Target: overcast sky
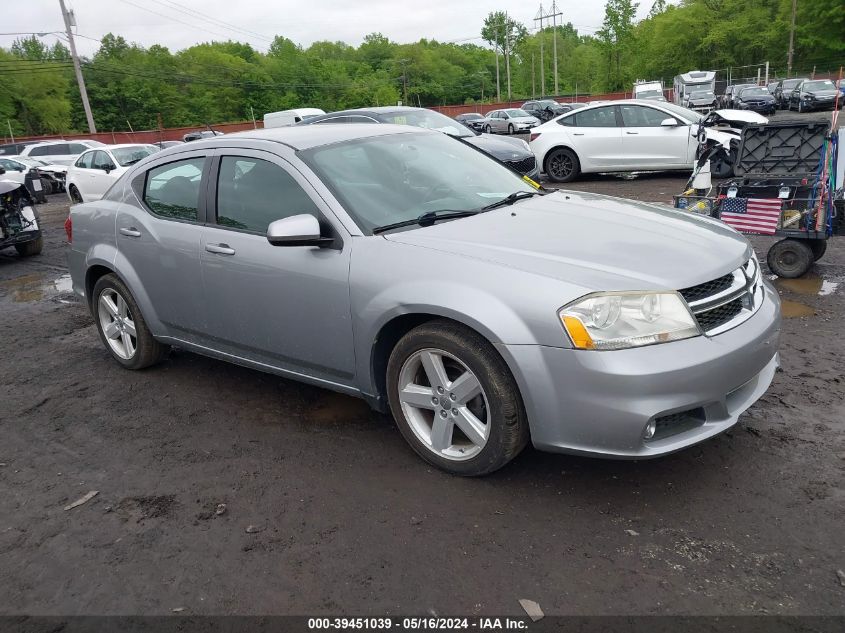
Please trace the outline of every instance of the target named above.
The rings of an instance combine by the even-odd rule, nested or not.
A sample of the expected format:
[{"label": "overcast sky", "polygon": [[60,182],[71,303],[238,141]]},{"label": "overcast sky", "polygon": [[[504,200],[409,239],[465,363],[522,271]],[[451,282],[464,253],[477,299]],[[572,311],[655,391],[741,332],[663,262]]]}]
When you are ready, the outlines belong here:
[{"label": "overcast sky", "polygon": [[[357,46],[366,34],[379,31],[398,43],[414,42],[423,37],[440,41],[463,41],[482,44],[479,34],[484,18],[491,10],[507,10],[513,18],[534,29],[540,1],[470,0],[296,0],[65,0],[76,13],[79,53],[89,57],[98,48],[97,40],[110,31],[142,45],[163,44],[174,52],[204,41],[231,39],[248,42],[261,51],[266,50],[273,36],[282,35],[305,47],[317,40],[339,40]],[[63,31],[59,0],[29,0],[13,2],[4,0],[0,33]],[[564,21],[572,22],[581,33],[592,34],[601,25],[605,3],[601,0],[565,0],[557,2]],[[641,0],[638,17],[645,17],[653,0]],[[0,34],[0,46],[8,48],[17,36]],[[43,41],[52,44],[57,36],[48,34]],[[544,10],[548,12],[552,0],[544,0]]]}]

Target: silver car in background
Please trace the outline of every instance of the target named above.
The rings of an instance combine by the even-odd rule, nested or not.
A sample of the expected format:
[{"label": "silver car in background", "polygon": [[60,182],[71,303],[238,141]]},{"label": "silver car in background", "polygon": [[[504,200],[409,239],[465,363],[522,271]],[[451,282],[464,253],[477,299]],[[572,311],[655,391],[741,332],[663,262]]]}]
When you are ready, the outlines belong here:
[{"label": "silver car in background", "polygon": [[455,475],[480,475],[494,471],[515,457],[529,441],[539,449],[624,458],[650,458],[675,451],[725,431],[767,390],[778,364],[779,302],[745,237],[716,221],[661,207],[593,194],[539,190],[488,156],[445,135],[408,126],[339,124],[261,130],[194,142],[154,154],[135,165],[99,201],[73,206],[66,224],[73,289],[90,307],[103,343],[117,362],[131,370],[159,363],[170,345],[367,399],[374,408],[391,412],[406,441],[427,461]]},{"label": "silver car in background", "polygon": [[490,111],[486,114],[488,121],[484,128],[485,132],[513,134],[527,131],[541,124],[540,120],[521,109],[517,108],[510,108]]}]

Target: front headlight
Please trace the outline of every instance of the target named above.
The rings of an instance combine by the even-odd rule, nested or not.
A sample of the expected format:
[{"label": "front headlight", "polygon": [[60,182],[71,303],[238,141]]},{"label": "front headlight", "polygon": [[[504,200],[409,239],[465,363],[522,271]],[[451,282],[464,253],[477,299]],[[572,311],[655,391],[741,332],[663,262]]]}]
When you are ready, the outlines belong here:
[{"label": "front headlight", "polygon": [[677,292],[614,292],[592,294],[558,310],[559,317],[575,348],[599,350],[618,350],[690,338],[701,334],[700,329],[685,303]]}]

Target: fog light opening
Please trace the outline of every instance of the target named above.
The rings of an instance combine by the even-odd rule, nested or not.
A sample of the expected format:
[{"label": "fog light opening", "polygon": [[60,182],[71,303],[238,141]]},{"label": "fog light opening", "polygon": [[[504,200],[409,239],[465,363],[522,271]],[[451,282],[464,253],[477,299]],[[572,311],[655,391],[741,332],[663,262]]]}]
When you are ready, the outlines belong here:
[{"label": "fog light opening", "polygon": [[644,436],[645,439],[648,440],[654,437],[656,429],[656,420],[650,420],[645,429]]}]

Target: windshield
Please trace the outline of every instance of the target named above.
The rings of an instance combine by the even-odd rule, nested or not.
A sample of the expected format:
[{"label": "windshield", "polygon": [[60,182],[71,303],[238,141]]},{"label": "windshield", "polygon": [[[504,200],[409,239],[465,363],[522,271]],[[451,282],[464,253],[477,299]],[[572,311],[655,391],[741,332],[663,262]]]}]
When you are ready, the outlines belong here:
[{"label": "windshield", "polygon": [[16,157],[12,159],[27,166],[28,167],[41,167],[49,165],[47,162],[35,159],[24,157]]},{"label": "windshield", "polygon": [[111,152],[117,162],[122,166],[126,166],[131,165],[156,152],[160,149],[151,145],[139,145],[130,147],[116,148],[112,149]]},{"label": "windshield", "polygon": [[770,94],[766,88],[759,87],[744,88],[740,93],[740,97],[759,96],[765,96]]},{"label": "windshield", "polygon": [[808,91],[817,90],[834,90],[835,87],[832,81],[828,80],[820,80],[816,81],[808,81],[803,84],[803,89]]},{"label": "windshield", "polygon": [[660,103],[660,107],[670,111],[674,115],[680,118],[687,123],[695,123],[699,122],[704,118],[703,114],[694,111],[671,103]]},{"label": "windshield", "polygon": [[484,118],[479,114],[475,113],[472,113],[468,114],[459,115],[461,118],[461,120],[475,120]]},{"label": "windshield", "polygon": [[641,90],[636,93],[636,98],[644,98],[659,97],[663,96],[662,90]]},{"label": "windshield", "polygon": [[385,123],[408,125],[438,131],[449,135],[463,138],[474,137],[474,133],[462,124],[440,113],[424,109],[410,110],[382,113],[378,117]]},{"label": "windshield", "polygon": [[511,117],[530,117],[531,115],[521,109],[508,109],[504,111]]},{"label": "windshield", "polygon": [[550,107],[553,109],[559,109],[561,106],[556,102],[552,100],[543,100],[537,102],[538,106],[545,108]]},{"label": "windshield", "polygon": [[788,88],[790,89],[795,88],[800,82],[801,84],[802,79],[794,79],[790,80],[784,80],[783,82],[783,86],[781,86],[785,89]]},{"label": "windshield", "polygon": [[442,135],[419,133],[408,133],[373,137],[323,146],[300,152],[302,159],[315,171],[361,229],[368,234],[376,227],[414,219],[425,213],[439,211],[472,211],[503,199],[514,192],[537,192],[516,174],[489,156],[463,143]]},{"label": "windshield", "polygon": [[105,147],[106,145],[107,144],[94,140],[86,140],[85,143],[88,147]]}]

